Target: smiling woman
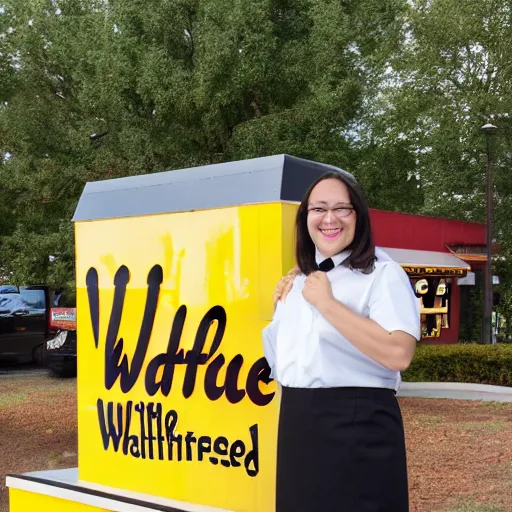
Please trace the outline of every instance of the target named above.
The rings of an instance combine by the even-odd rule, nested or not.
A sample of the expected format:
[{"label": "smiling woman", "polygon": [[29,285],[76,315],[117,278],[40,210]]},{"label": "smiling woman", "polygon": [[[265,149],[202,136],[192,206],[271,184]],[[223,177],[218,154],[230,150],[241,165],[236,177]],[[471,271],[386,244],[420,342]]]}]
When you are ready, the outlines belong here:
[{"label": "smiling woman", "polygon": [[273,377],[282,388],[279,428],[276,504],[276,512],[342,511],[408,512],[408,489],[404,433],[401,413],[395,395],[400,382],[400,371],[406,369],[412,360],[416,342],[420,337],[419,313],[415,296],[405,271],[374,246],[368,207],[362,191],[353,176],[343,171],[332,171],[319,178],[308,190],[296,214],[296,249],[297,269],[288,280],[289,286],[283,292],[277,291],[278,300],[273,320],[263,332],[265,354]]},{"label": "smiling woman", "polygon": [[350,195],[347,187],[342,181],[334,179],[327,179],[320,182],[313,190],[309,198],[307,224],[308,232],[315,245],[324,256],[329,257],[333,256],[350,245],[354,238],[356,222],[356,214],[353,207],[350,203]]},{"label": "smiling woman", "polygon": [[318,270],[317,260],[317,251],[325,258],[329,258],[348,248],[352,250],[348,260],[352,268],[363,270],[371,267],[375,258],[375,253],[368,208],[362,191],[353,177],[349,173],[344,174],[335,171],[324,174],[306,193],[306,198],[299,207],[296,219],[296,258],[299,269],[306,275]]}]

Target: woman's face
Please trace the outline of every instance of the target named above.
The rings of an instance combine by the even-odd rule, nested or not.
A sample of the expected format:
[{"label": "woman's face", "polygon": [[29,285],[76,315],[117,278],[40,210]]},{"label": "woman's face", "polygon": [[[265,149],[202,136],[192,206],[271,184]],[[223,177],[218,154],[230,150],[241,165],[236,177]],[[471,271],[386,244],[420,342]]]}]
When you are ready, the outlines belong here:
[{"label": "woman's face", "polygon": [[320,252],[326,258],[331,257],[347,248],[353,242],[356,224],[356,214],[352,206],[348,189],[344,183],[336,179],[326,179],[319,182],[313,189],[309,197],[307,223],[309,235]]}]

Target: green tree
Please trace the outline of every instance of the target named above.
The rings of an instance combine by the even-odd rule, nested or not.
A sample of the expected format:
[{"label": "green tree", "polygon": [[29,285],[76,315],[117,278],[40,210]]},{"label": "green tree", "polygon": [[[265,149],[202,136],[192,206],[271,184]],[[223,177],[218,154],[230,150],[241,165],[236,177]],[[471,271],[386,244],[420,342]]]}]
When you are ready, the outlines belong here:
[{"label": "green tree", "polygon": [[[358,2],[336,2],[328,0],[165,0],[110,2],[106,0],[3,0],[0,15],[2,69],[6,68],[3,106],[0,110],[0,153],[11,155],[0,166],[0,198],[9,199],[11,219],[1,226],[2,264],[15,281],[73,283],[71,215],[85,182],[284,152],[343,166],[364,176],[376,204],[395,208],[395,200],[409,197],[416,189],[402,188],[401,175],[383,175],[379,168],[380,155],[375,153],[376,165],[359,166],[360,156],[350,138],[389,59],[399,47],[404,7],[403,0],[362,0]],[[390,199],[381,184],[393,183],[395,195]],[[49,263],[49,255],[58,255],[57,263]],[[400,160],[400,148],[393,158]]]},{"label": "green tree", "polygon": [[485,140],[479,128],[488,121],[500,128],[493,152],[497,159],[495,173],[498,230],[509,239],[508,206],[512,188],[508,175],[512,121],[509,116],[512,100],[506,93],[512,87],[512,71],[508,62],[512,44],[511,12],[507,3],[491,0],[459,2],[455,0],[419,0],[412,2],[405,20],[406,42],[390,61],[390,66],[381,83],[379,100],[370,114],[369,126],[374,137],[384,141],[383,146],[388,147],[400,141],[409,147],[409,153],[415,160],[407,162],[407,168],[419,178],[424,194],[424,213],[471,220],[483,221],[485,212],[485,186],[486,152]]},{"label": "green tree", "polygon": [[[396,172],[406,172],[422,191],[422,202],[416,204],[418,213],[474,221],[485,221],[487,152],[485,139],[480,127],[489,121],[500,129],[491,144],[494,166],[494,218],[493,235],[502,249],[497,268],[502,277],[502,290],[506,298],[512,291],[510,249],[512,245],[512,181],[510,177],[512,121],[512,97],[508,93],[512,88],[512,69],[509,62],[512,49],[512,13],[509,3],[495,0],[412,0],[404,19],[405,42],[389,61],[389,67],[381,79],[375,101],[363,118],[361,133],[362,160],[367,162],[376,147],[384,155],[398,144],[402,151],[403,167],[398,159],[394,161]],[[375,169],[376,165],[370,161],[370,168]],[[506,300],[500,309],[507,309]]]}]

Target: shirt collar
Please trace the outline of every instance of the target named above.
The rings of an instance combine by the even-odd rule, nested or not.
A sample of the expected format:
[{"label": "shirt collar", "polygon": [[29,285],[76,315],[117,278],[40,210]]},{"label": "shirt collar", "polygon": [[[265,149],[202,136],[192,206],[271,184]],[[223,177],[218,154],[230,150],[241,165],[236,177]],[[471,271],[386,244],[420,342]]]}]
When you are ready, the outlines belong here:
[{"label": "shirt collar", "polygon": [[[345,250],[331,257],[335,266],[335,267],[339,265],[345,261],[350,255],[352,251],[350,250]],[[318,249],[316,249],[315,256],[316,261],[317,265],[319,264],[326,259],[326,257],[322,255]]]}]

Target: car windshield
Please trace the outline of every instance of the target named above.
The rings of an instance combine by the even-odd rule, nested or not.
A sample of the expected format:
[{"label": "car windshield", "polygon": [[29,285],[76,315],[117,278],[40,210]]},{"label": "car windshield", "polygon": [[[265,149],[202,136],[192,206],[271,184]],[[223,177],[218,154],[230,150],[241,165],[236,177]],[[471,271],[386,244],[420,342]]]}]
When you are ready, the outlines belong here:
[{"label": "car windshield", "polygon": [[45,310],[45,294],[44,290],[38,289],[28,289],[20,288],[20,294],[23,301],[33,310]]},{"label": "car windshield", "polygon": [[15,293],[19,293],[19,289],[16,286],[12,285],[1,285],[0,288],[0,294]]},{"label": "car windshield", "polygon": [[17,293],[12,293],[10,289],[6,294],[5,291],[0,289],[0,315],[9,315],[17,313],[29,314],[31,315],[45,313],[45,295],[44,290],[32,289],[29,290],[20,288]]},{"label": "car windshield", "polygon": [[11,314],[16,312],[27,311],[31,309],[29,305],[24,301],[20,294],[8,293],[10,294],[0,294],[0,313],[5,314]]}]

